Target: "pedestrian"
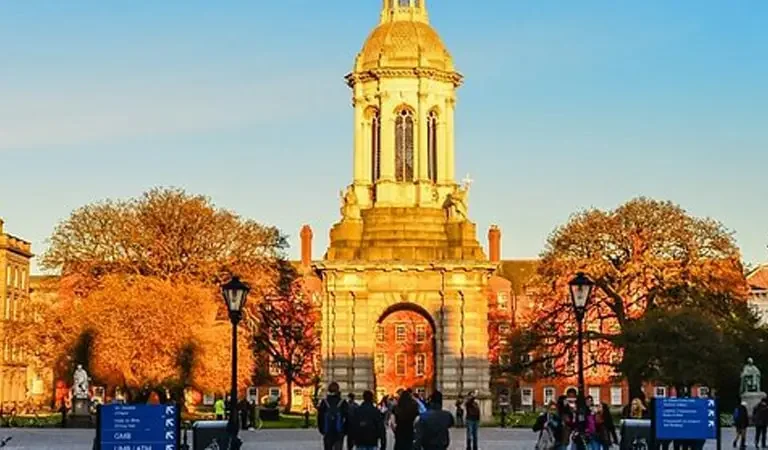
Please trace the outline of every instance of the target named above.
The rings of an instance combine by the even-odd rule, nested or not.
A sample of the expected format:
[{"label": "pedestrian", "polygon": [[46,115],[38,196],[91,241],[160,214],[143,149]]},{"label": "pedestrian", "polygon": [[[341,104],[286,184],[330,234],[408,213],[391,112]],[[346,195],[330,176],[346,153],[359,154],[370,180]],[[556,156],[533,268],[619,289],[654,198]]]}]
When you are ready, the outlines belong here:
[{"label": "pedestrian", "polygon": [[509,404],[508,396],[506,394],[502,393],[499,398],[501,428],[506,428],[506,421],[508,412]]},{"label": "pedestrian", "polygon": [[214,406],[214,410],[215,416],[218,421],[224,420],[225,416],[225,405],[226,407],[224,400],[220,397],[215,401]]},{"label": "pedestrian", "polygon": [[237,408],[239,413],[240,419],[240,426],[242,430],[247,430],[249,422],[249,405],[246,399],[244,398],[238,402]]},{"label": "pedestrian", "polygon": [[559,414],[557,403],[553,401],[548,405],[548,409],[538,417],[533,427],[533,431],[539,433],[535,449],[538,450],[557,450],[561,448],[561,440],[563,432],[563,422]]},{"label": "pedestrian", "polygon": [[600,422],[602,423],[600,432],[602,437],[602,444],[603,450],[609,450],[613,444],[619,445],[619,439],[617,433],[617,431],[610,408],[607,403],[601,403],[601,418]]},{"label": "pedestrian", "polygon": [[361,405],[357,407],[349,423],[349,433],[348,442],[354,442],[357,450],[386,450],[386,428],[384,422],[384,417],[379,410],[374,404],[374,395],[372,391],[366,390],[363,394],[363,401]]},{"label": "pedestrian", "polygon": [[[67,417],[68,411],[65,400],[62,400],[59,409],[59,411],[62,417],[61,428],[67,428]],[[0,421],[2,418],[2,412],[0,409]]]},{"label": "pedestrian", "polygon": [[464,428],[464,420],[463,397],[460,393],[457,399],[455,407],[456,407],[456,426]]},{"label": "pedestrian", "polygon": [[[347,397],[347,413],[346,422],[350,423],[356,412],[357,406],[354,393],[349,393]],[[347,432],[347,450],[353,450],[355,445],[354,440],[350,433]]]},{"label": "pedestrian", "polygon": [[735,408],[733,416],[734,424],[736,431],[736,436],[733,442],[733,448],[736,448],[739,440],[740,440],[739,447],[742,450],[746,448],[747,429],[749,425],[749,419],[745,401],[743,402]]},{"label": "pedestrian", "polygon": [[466,450],[478,450],[478,431],[480,419],[480,409],[478,401],[477,401],[475,392],[470,392],[465,403],[466,413]]},{"label": "pedestrian", "polygon": [[561,430],[561,434],[558,438],[559,448],[564,449],[570,448],[571,442],[571,436],[576,428],[576,419],[574,410],[567,396],[562,395],[558,399],[557,404],[558,414],[562,423]]},{"label": "pedestrian", "polygon": [[394,427],[395,441],[394,450],[412,450],[414,441],[414,422],[419,415],[418,406],[412,395],[411,390],[404,390],[401,394],[396,406],[394,408],[395,429]]},{"label": "pedestrian", "polygon": [[428,405],[428,410],[419,416],[419,419],[416,425],[416,431],[414,447],[415,450],[446,450],[450,445],[450,428],[454,426],[455,422],[453,416],[449,412],[442,409],[443,399],[441,391],[434,391]]},{"label": "pedestrian", "polygon": [[600,450],[602,446],[602,442],[599,429],[602,425],[602,417],[601,412],[598,407],[594,404],[594,398],[591,396],[587,396],[585,400],[587,409],[587,413],[585,419],[585,436],[583,437],[586,441],[586,445],[589,450]]},{"label": "pedestrian", "polygon": [[763,398],[756,406],[753,411],[753,415],[755,426],[755,445],[756,449],[762,448],[766,449],[766,432],[768,428],[768,400]]},{"label": "pedestrian", "polygon": [[347,410],[347,403],[342,399],[338,383],[332,381],[328,387],[328,393],[325,399],[321,401],[317,408],[318,412],[318,416],[317,423],[319,432],[323,436],[324,450],[342,450],[346,426]]}]

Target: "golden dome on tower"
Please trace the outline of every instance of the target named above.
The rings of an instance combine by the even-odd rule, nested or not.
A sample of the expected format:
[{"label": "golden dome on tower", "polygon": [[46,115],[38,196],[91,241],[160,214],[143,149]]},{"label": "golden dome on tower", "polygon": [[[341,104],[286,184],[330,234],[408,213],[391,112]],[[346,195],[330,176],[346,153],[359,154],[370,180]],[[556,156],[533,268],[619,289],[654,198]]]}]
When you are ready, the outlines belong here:
[{"label": "golden dome on tower", "polygon": [[405,6],[385,6],[382,12],[382,19],[380,23],[369,35],[357,59],[356,71],[365,71],[381,68],[409,69],[420,68],[435,69],[448,72],[454,72],[454,67],[452,58],[435,29],[430,26],[425,5],[419,1],[411,2],[404,0]]}]

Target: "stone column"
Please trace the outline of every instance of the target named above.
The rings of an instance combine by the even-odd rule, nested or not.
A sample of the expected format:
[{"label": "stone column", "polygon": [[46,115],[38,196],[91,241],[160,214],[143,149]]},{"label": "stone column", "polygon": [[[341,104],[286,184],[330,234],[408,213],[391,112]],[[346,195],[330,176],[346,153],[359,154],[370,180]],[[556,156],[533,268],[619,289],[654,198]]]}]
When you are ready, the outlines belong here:
[{"label": "stone column", "polygon": [[395,141],[394,137],[395,127],[395,115],[394,111],[395,105],[389,95],[382,94],[382,107],[380,112],[381,126],[381,181],[395,181],[394,148]]},{"label": "stone column", "polygon": [[359,96],[359,92],[360,88],[356,84],[355,91],[355,96],[353,100],[354,112],[354,139],[353,144],[354,148],[353,167],[353,180],[355,184],[362,184],[366,181],[366,176],[364,164],[365,155],[364,154],[366,147],[364,140],[365,120],[365,104],[364,99]]},{"label": "stone column", "polygon": [[415,144],[417,159],[416,157],[417,165],[416,180],[420,182],[429,182],[428,163],[428,119],[427,121],[428,107],[427,103],[428,94],[424,92],[419,92],[418,96],[419,100],[418,107],[418,140]]},{"label": "stone column", "polygon": [[454,146],[455,142],[454,138],[455,134],[454,121],[455,99],[452,97],[447,99],[446,104],[446,149],[445,153],[446,165],[445,174],[447,182],[451,183],[455,181],[455,151]]}]

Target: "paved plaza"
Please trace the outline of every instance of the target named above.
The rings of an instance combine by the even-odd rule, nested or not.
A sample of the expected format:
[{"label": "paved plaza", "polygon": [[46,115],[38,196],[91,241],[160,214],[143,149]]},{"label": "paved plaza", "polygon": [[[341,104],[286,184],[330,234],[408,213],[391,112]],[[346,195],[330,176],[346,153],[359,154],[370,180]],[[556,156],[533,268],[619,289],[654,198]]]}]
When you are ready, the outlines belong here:
[{"label": "paved plaza", "polygon": [[[93,430],[21,429],[0,429],[0,438],[11,436],[12,439],[6,449],[84,450],[92,448],[94,434]],[[242,436],[245,442],[244,449],[259,450],[318,450],[322,448],[315,430],[264,430],[257,432],[244,432]],[[533,450],[535,443],[535,434],[529,430],[519,429],[488,429],[480,429],[480,450]],[[451,449],[460,450],[464,448],[464,434],[462,430],[454,430]],[[733,433],[731,429],[723,429],[723,448],[729,448]],[[705,448],[709,450],[715,450],[715,441],[710,441]],[[749,429],[749,439],[753,438],[754,429]],[[391,440],[388,448],[392,448]]]}]

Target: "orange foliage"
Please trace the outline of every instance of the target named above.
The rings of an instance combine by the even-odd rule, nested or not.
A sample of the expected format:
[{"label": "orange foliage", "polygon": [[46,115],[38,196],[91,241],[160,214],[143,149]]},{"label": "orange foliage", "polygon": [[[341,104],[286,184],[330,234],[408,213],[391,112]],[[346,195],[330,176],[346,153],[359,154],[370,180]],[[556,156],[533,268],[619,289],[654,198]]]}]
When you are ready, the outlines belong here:
[{"label": "orange foliage", "polygon": [[539,339],[538,362],[549,366],[547,372],[563,376],[574,375],[576,326],[567,285],[577,272],[584,271],[596,284],[592,301],[585,320],[586,344],[585,359],[593,383],[603,382],[614,375],[614,371],[621,359],[621,350],[614,345],[615,339],[629,322],[656,307],[665,307],[671,300],[668,294],[672,289],[686,289],[744,299],[747,291],[738,249],[730,232],[714,220],[691,217],[677,205],[639,197],[611,211],[592,209],[574,215],[568,223],[553,232],[544,251],[532,292],[537,299],[535,306],[523,320]]}]

